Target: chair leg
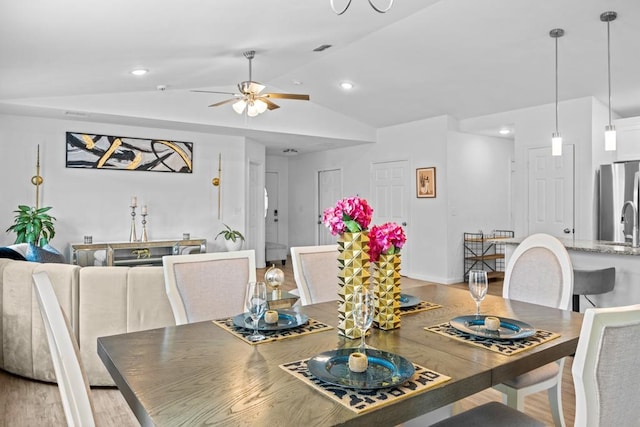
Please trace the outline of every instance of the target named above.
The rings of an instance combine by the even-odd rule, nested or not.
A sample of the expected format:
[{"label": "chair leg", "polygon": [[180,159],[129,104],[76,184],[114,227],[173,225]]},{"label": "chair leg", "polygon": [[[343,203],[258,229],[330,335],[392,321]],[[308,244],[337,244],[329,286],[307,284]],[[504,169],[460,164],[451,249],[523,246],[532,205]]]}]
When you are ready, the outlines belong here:
[{"label": "chair leg", "polygon": [[563,412],[562,400],[561,391],[561,384],[559,381],[556,385],[548,389],[548,397],[555,426],[558,427],[565,427],[565,422]]},{"label": "chair leg", "polygon": [[514,389],[510,387],[506,387],[500,390],[503,394],[503,403],[510,407],[519,411],[524,412],[525,406],[524,402],[525,394],[523,393],[519,393],[518,390]]}]

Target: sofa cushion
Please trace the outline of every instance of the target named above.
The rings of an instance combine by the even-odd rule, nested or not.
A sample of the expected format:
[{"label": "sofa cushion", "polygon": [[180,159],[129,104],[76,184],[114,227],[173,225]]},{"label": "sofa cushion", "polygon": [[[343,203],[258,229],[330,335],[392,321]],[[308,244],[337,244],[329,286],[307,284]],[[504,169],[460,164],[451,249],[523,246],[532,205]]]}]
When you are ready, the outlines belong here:
[{"label": "sofa cushion", "polygon": [[55,375],[44,328],[37,301],[33,293],[32,276],[33,272],[46,271],[52,282],[61,307],[72,323],[76,320],[78,277],[79,267],[66,264],[42,264],[20,261],[11,261],[2,270],[2,341],[3,363],[4,370],[27,377],[45,381],[55,381]]},{"label": "sofa cushion", "polygon": [[165,292],[163,268],[158,266],[139,266],[135,267],[84,267],[80,270],[79,293],[79,340],[80,352],[89,382],[92,386],[111,386],[115,383],[97,354],[97,338],[99,337],[167,326],[175,324],[172,310]]}]

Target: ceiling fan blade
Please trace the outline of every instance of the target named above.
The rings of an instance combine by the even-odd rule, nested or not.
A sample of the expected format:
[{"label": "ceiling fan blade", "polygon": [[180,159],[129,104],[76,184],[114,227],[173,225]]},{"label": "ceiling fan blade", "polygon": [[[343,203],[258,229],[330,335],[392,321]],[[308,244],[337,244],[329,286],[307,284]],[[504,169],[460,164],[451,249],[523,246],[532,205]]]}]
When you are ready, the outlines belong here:
[{"label": "ceiling fan blade", "polygon": [[213,91],[205,90],[190,90],[190,92],[210,93],[222,94],[226,94],[236,96],[241,96],[243,95],[232,92]]},{"label": "ceiling fan blade", "polygon": [[283,99],[304,100],[310,100],[310,99],[309,95],[303,94],[299,94],[279,93],[267,93],[263,95],[261,95],[268,98]]},{"label": "ceiling fan blade", "polygon": [[255,98],[262,101],[267,104],[267,108],[270,110],[274,110],[275,109],[280,108],[280,106],[271,101],[264,96],[259,96],[261,97]]},{"label": "ceiling fan blade", "polygon": [[215,107],[238,101],[238,98],[232,98],[216,103],[209,105],[209,107]]}]

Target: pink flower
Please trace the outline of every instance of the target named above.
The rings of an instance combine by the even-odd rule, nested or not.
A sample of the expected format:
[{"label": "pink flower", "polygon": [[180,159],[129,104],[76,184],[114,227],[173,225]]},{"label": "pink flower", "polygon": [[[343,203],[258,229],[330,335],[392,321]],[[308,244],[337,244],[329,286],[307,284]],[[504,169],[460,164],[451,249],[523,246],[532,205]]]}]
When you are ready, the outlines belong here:
[{"label": "pink flower", "polygon": [[335,207],[326,209],[323,214],[323,222],[330,230],[333,235],[343,234],[345,231],[354,232],[359,232],[367,229],[371,221],[373,213],[373,209],[368,204],[366,200],[356,197],[349,197],[341,199],[337,202]]},{"label": "pink flower", "polygon": [[378,262],[380,254],[392,254],[399,253],[406,241],[406,237],[402,228],[402,227],[395,223],[391,222],[378,226],[373,226],[369,233],[370,243],[369,241],[370,255],[371,262]]}]

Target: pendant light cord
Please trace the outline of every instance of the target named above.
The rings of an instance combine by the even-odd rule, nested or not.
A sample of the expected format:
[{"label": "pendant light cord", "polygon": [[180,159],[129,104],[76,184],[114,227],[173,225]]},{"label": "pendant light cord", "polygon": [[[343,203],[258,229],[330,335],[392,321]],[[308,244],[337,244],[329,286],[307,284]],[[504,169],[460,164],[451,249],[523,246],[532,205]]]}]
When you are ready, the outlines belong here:
[{"label": "pendant light cord", "polygon": [[609,109],[608,107],[609,113],[609,126],[611,126],[612,121],[611,98],[611,65],[610,42],[610,21],[607,21],[607,42],[608,76],[608,97]]},{"label": "pendant light cord", "polygon": [[555,37],[555,114],[556,134],[558,134],[558,37]]}]

